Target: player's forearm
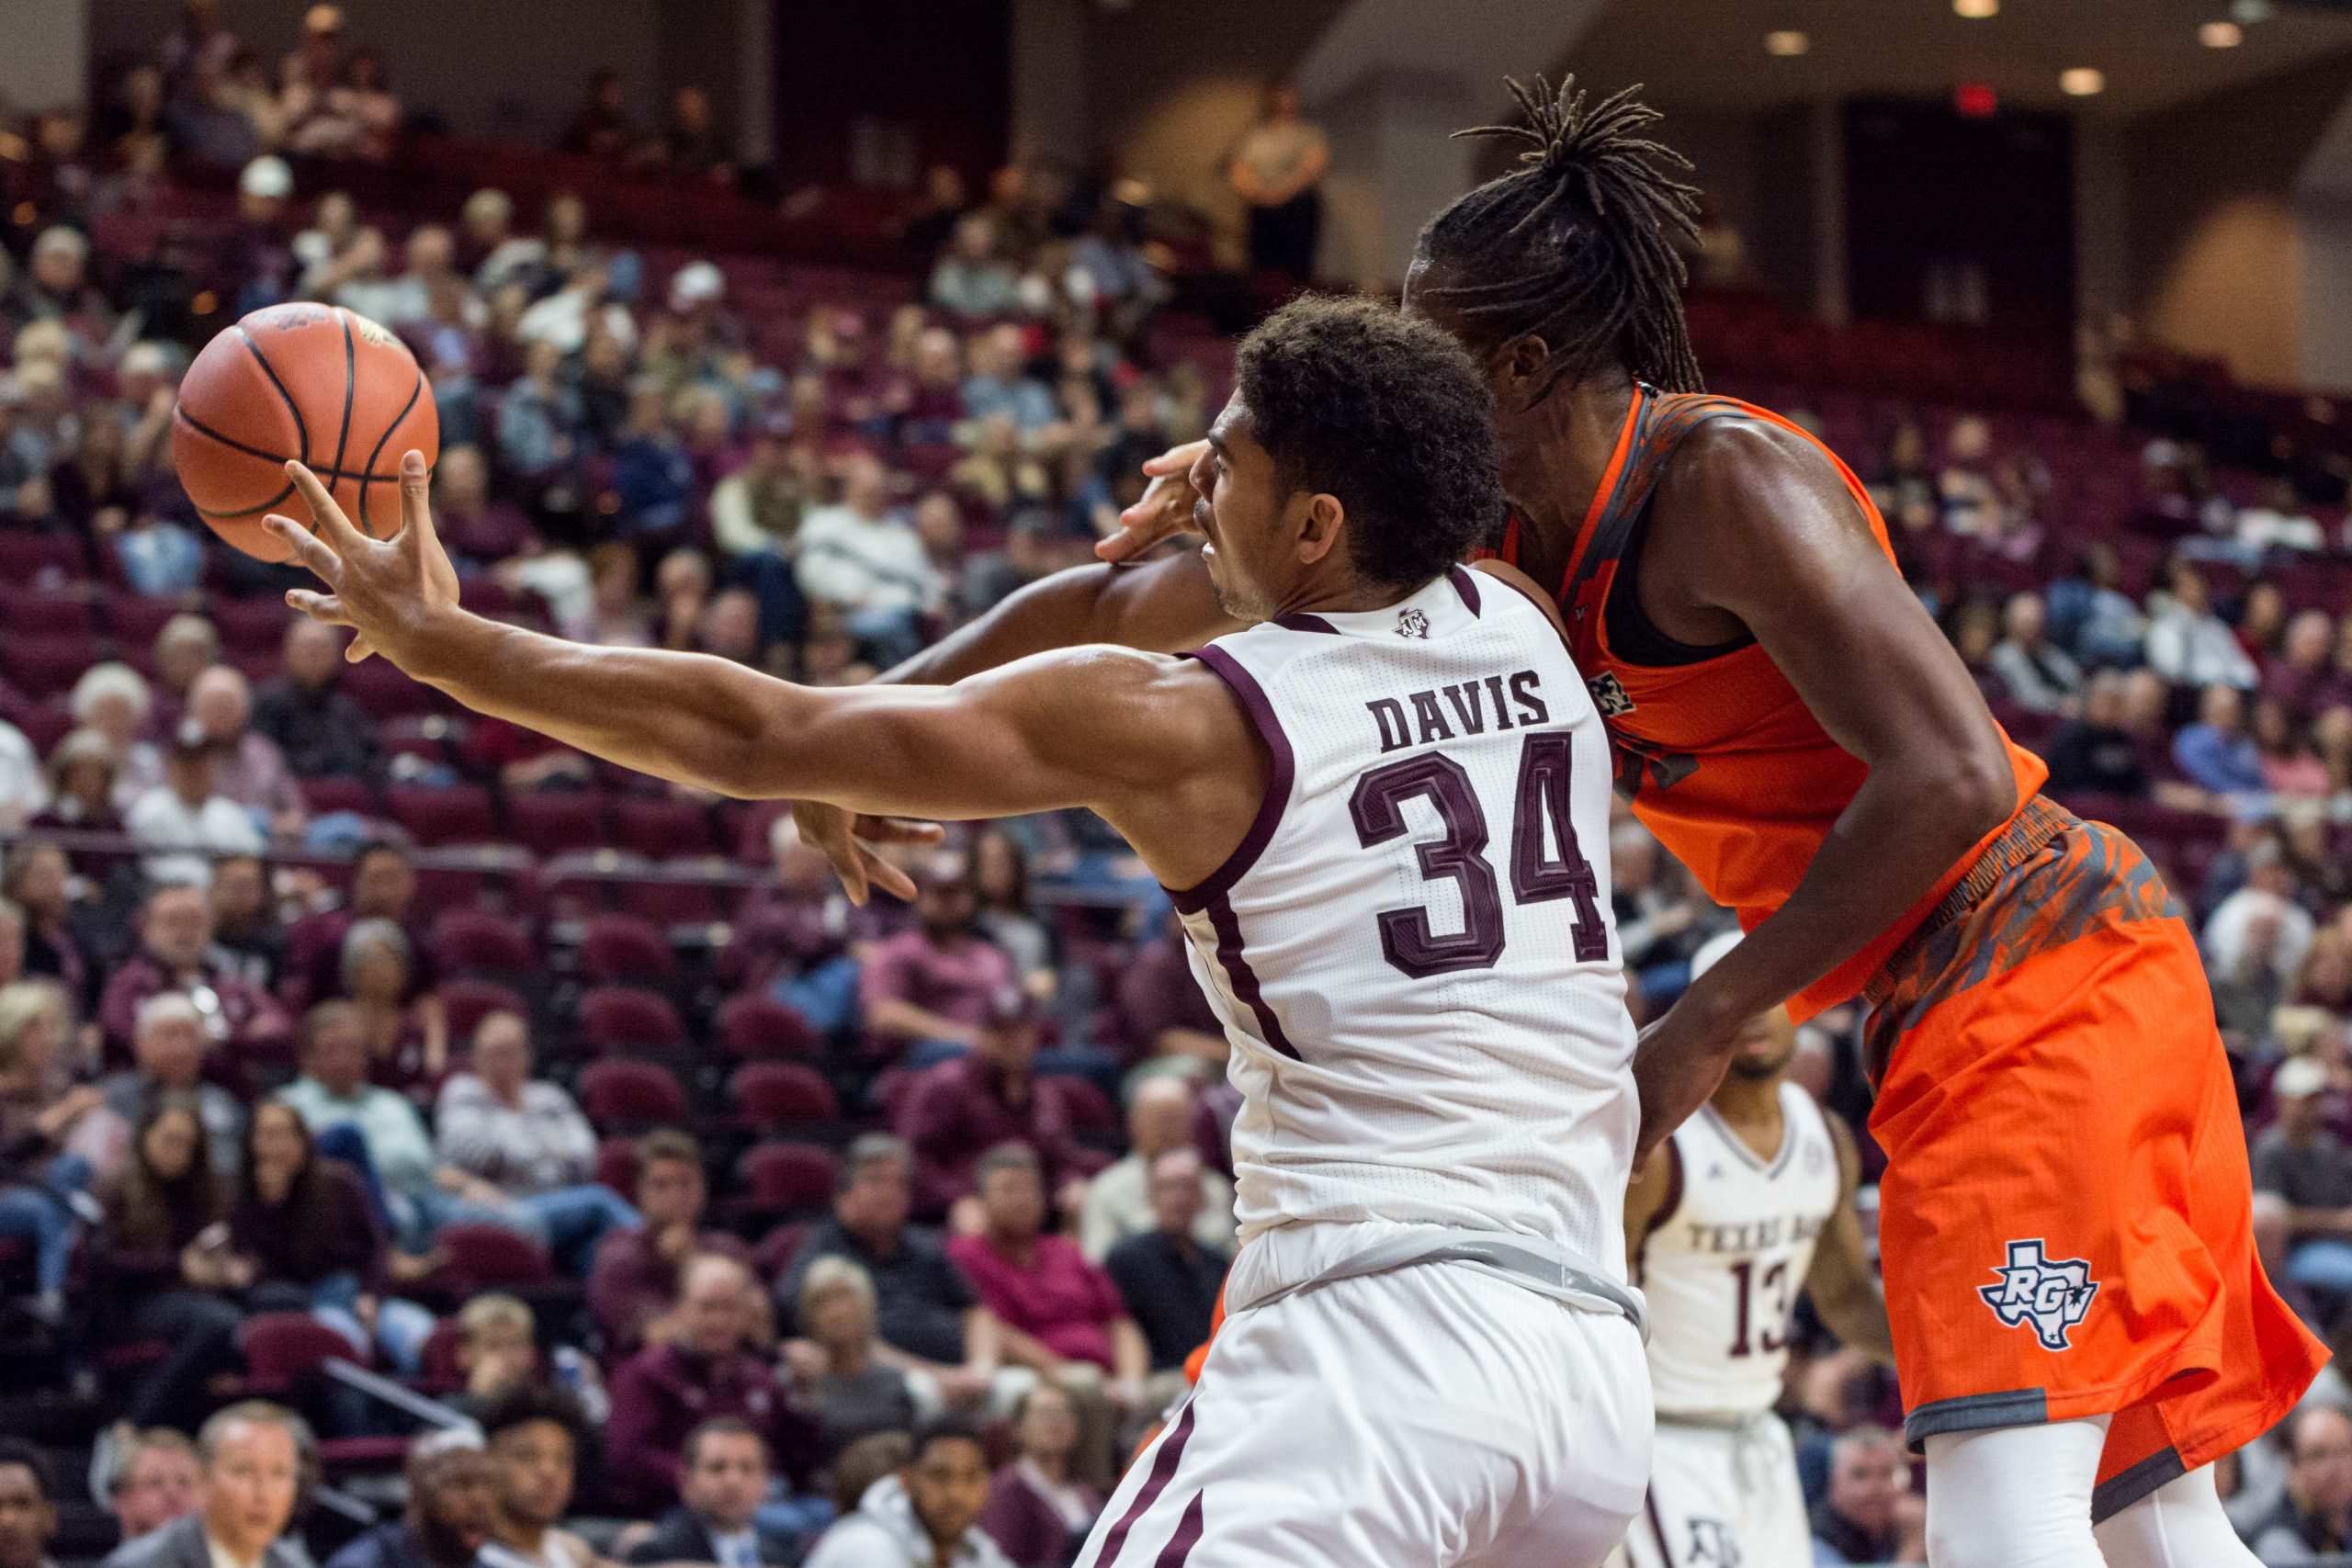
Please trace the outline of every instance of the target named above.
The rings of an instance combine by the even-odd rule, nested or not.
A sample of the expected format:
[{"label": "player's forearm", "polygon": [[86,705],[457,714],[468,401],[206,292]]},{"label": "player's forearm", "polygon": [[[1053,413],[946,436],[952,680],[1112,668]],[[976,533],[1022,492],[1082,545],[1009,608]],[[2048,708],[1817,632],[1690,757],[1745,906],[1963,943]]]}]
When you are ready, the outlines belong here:
[{"label": "player's forearm", "polygon": [[1883,1292],[1872,1280],[1860,1278],[1833,1293],[1815,1292],[1815,1307],[1821,1320],[1843,1344],[1860,1351],[1883,1366],[1894,1364],[1894,1353]]},{"label": "player's forearm", "polygon": [[475,711],[538,731],[582,752],[667,780],[740,797],[786,795],[815,783],[806,752],[772,744],[778,733],[818,716],[820,694],[706,655],[574,643],[456,611],[430,635],[398,653],[402,669]]},{"label": "player's forearm", "polygon": [[1033,654],[1081,644],[1105,643],[1155,652],[1183,652],[1238,626],[1219,609],[1205,570],[1195,556],[1185,555],[1136,565],[1092,565],[1071,568],[1025,586],[972,621],[884,674],[881,681],[905,684],[946,684]]}]

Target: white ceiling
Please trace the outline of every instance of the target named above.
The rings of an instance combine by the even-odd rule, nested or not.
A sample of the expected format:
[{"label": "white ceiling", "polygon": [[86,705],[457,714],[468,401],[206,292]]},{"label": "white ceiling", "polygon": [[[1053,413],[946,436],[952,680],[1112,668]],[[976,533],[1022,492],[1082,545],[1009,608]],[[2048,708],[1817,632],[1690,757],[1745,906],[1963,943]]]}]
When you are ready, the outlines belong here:
[{"label": "white ceiling", "polygon": [[[2197,39],[2199,25],[2228,17],[2231,0],[2003,0],[1997,16],[1982,21],[1960,18],[1948,0],[1615,0],[1556,64],[1600,87],[1643,82],[1653,103],[1691,110],[1743,111],[1860,94],[1940,96],[1963,81],[1991,84],[2006,106],[2072,106],[2100,118],[2133,118],[2352,47],[2352,11],[2325,14],[2278,4],[2270,19],[2243,28],[2244,42],[2234,49],[2208,49]],[[2070,99],[2057,88],[2061,71],[2091,66],[2106,73],[2107,90],[2096,98]],[[1764,49],[1765,34],[1775,29],[1801,29],[1811,42],[1804,55],[1777,59]]]}]

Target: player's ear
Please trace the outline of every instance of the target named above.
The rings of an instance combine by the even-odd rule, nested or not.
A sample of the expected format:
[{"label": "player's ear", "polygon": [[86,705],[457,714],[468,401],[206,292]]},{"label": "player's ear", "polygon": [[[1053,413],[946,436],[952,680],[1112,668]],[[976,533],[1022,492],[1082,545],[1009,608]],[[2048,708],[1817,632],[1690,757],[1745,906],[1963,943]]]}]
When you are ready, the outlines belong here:
[{"label": "player's ear", "polygon": [[1496,385],[1498,401],[1512,409],[1523,407],[1532,400],[1534,391],[1544,378],[1550,355],[1548,344],[1541,336],[1528,333],[1507,342],[1496,350],[1489,363],[1490,380]]},{"label": "player's ear", "polygon": [[1304,496],[1296,533],[1298,558],[1302,564],[1311,565],[1325,558],[1340,538],[1345,524],[1344,506],[1339,498],[1327,492],[1317,492]]}]

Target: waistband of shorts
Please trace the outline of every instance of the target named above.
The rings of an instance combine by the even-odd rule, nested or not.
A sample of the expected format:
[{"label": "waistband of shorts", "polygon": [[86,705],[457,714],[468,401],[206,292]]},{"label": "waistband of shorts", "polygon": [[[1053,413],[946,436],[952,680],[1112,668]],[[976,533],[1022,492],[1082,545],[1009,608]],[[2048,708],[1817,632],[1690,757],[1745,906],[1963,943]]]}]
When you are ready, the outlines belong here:
[{"label": "waistband of shorts", "polygon": [[1655,1413],[1655,1424],[1659,1427],[1696,1429],[1745,1437],[1761,1427],[1775,1417],[1771,1410],[1743,1412],[1673,1412],[1661,1410]]},{"label": "waistband of shorts", "polygon": [[2026,802],[2010,822],[1978,855],[1946,896],[1925,916],[1863,986],[1860,998],[1873,1009],[1883,1004],[1914,964],[1928,942],[1982,902],[2003,879],[2081,820],[2071,812],[2039,793]]}]

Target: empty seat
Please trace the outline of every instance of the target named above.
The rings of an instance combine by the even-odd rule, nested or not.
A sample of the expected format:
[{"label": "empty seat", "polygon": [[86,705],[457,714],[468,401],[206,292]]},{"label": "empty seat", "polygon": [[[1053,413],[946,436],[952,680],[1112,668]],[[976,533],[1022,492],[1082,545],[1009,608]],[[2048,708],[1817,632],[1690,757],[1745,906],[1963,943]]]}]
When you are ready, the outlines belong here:
[{"label": "empty seat", "polygon": [[764,1209],[812,1212],[823,1209],[831,1201],[839,1176],[839,1161],[831,1152],[813,1145],[788,1142],[766,1142],[746,1150],[736,1164],[737,1180],[748,1203]]},{"label": "empty seat", "polygon": [[516,921],[489,910],[462,906],[443,910],[432,922],[431,942],[435,959],[445,972],[456,974],[470,971],[518,974],[536,969],[539,960],[528,932]]},{"label": "empty seat", "polygon": [[341,811],[367,815],[375,809],[374,791],[366,780],[354,777],[321,777],[297,781],[307,808],[314,817]]},{"label": "empty seat", "polygon": [[237,651],[276,655],[281,649],[285,633],[293,614],[281,599],[268,596],[247,598],[216,598],[210,605],[211,617],[225,648]]},{"label": "empty seat", "polygon": [[440,998],[451,1036],[458,1042],[468,1042],[482,1019],[494,1012],[508,1011],[528,1019],[531,1010],[524,998],[508,987],[485,980],[460,977],[443,981],[435,993]]},{"label": "empty seat", "polygon": [[625,1198],[634,1201],[637,1190],[640,1162],[636,1140],[627,1137],[608,1137],[599,1140],[595,1166],[598,1183]]},{"label": "empty seat", "polygon": [[647,920],[631,913],[611,912],[589,917],[579,953],[582,976],[598,984],[632,981],[665,983],[676,978],[676,958],[662,933]]},{"label": "empty seat", "polygon": [[748,1060],[813,1055],[822,1047],[822,1038],[798,1010],[756,991],[733,996],[718,1009],[715,1021],[722,1047],[731,1055]]},{"label": "empty seat", "polygon": [[107,595],[104,607],[107,633],[118,646],[148,649],[164,626],[187,607],[177,599],[119,592]]},{"label": "empty seat", "polygon": [[582,1112],[599,1128],[618,1125],[674,1125],[685,1120],[687,1107],[684,1092],[673,1074],[656,1064],[628,1060],[606,1060],[590,1064],[581,1074],[577,1084]]},{"label": "empty seat", "polygon": [[796,1063],[756,1060],[739,1066],[729,1077],[727,1093],[740,1124],[754,1129],[789,1122],[833,1122],[840,1119],[838,1100],[830,1085],[813,1068]]},{"label": "empty seat", "polygon": [[642,1048],[675,1050],[684,1046],[687,1039],[684,1024],[672,1002],[660,995],[623,986],[597,986],[582,994],[575,1015],[582,1040],[597,1053]]},{"label": "empty seat", "polygon": [[489,1290],[546,1284],[555,1277],[554,1266],[548,1252],[531,1237],[502,1226],[480,1224],[454,1224],[443,1226],[435,1236],[436,1247],[447,1258],[437,1283],[460,1299]]},{"label": "empty seat", "polygon": [[498,842],[500,838],[489,792],[479,785],[461,784],[444,788],[391,785],[383,793],[387,814],[421,843],[431,846]]},{"label": "empty seat", "polygon": [[662,799],[623,798],[616,803],[614,812],[617,843],[632,852],[659,860],[707,856],[718,852],[709,807],[696,802]]},{"label": "empty seat", "polygon": [[11,683],[29,698],[40,699],[66,695],[85,671],[99,660],[100,652],[95,637],[87,632],[44,636],[17,635],[13,632],[0,642],[0,657]]},{"label": "empty seat", "polygon": [[435,707],[433,691],[411,678],[383,659],[374,658],[356,665],[345,665],[342,674],[342,688],[368,716],[378,720],[425,715]]},{"label": "empty seat", "polygon": [[506,799],[506,815],[514,840],[543,857],[602,848],[608,842],[605,797],[600,793],[527,792],[512,794]]},{"label": "empty seat", "polygon": [[12,637],[93,636],[94,620],[89,602],[75,594],[26,591],[0,582],[0,625]]},{"label": "empty seat", "polygon": [[89,562],[79,536],[0,530],[0,581],[37,588],[85,580],[89,575]]}]

